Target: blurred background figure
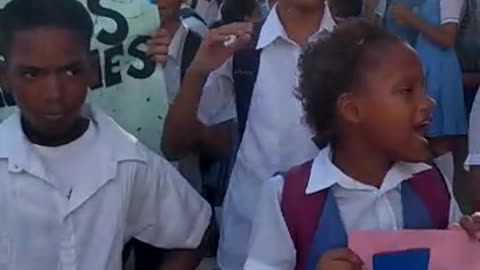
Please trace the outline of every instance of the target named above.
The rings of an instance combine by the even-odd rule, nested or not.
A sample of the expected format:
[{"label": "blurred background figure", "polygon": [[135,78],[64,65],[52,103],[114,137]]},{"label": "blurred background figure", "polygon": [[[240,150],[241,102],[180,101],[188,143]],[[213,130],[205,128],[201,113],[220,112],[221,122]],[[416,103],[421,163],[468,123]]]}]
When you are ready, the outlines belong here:
[{"label": "blurred background figure", "polygon": [[217,27],[235,22],[249,22],[254,23],[258,22],[262,20],[262,7],[260,3],[256,0],[224,0],[220,11],[221,19],[212,24],[210,28],[217,28]]}]

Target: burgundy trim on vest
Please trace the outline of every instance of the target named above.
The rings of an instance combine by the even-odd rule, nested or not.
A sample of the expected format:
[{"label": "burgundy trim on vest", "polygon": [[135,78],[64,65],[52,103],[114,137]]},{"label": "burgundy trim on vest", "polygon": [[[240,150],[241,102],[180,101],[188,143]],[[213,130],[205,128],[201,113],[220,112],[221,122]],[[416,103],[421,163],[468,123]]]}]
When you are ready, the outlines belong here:
[{"label": "burgundy trim on vest", "polygon": [[313,161],[311,161],[294,168],[288,172],[285,178],[283,193],[281,204],[281,209],[295,247],[297,250],[297,264],[295,269],[300,270],[304,270],[306,266],[306,262],[309,250],[312,244],[315,232],[321,213],[319,207],[323,204],[325,196],[323,192],[318,192],[307,196],[305,192],[309,179]]},{"label": "burgundy trim on vest", "polygon": [[[313,160],[304,164],[291,169],[286,175],[284,181],[284,186],[281,204],[282,212],[296,250],[296,265],[295,270],[304,270],[306,266],[307,257],[312,244],[315,232],[322,212],[322,208],[325,198],[325,192],[318,192],[308,195],[305,192],[309,181]],[[450,195],[443,178],[436,168],[414,175],[412,179],[408,180],[411,188],[423,202],[427,210],[431,213],[431,217],[438,229],[443,229],[447,228],[449,223]]]},{"label": "burgundy trim on vest", "polygon": [[[433,169],[425,171],[415,175],[413,178],[409,180],[409,185],[422,201],[431,215],[432,220],[437,227],[436,229],[444,229],[449,227],[449,211],[445,211],[446,209],[450,210],[450,205],[451,197],[443,177],[437,169],[433,168]],[[443,184],[439,184],[440,180]],[[444,195],[448,193],[448,197]]]}]

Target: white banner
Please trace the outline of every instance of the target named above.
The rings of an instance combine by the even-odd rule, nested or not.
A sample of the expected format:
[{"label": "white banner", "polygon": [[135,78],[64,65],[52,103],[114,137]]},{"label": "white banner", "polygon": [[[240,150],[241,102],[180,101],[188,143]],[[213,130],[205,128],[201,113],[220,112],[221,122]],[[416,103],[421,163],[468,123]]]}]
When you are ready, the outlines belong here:
[{"label": "white banner", "polygon": [[[147,40],[160,24],[156,6],[151,4],[149,0],[80,0],[90,11],[95,27],[92,43],[92,54],[99,65],[98,75],[101,79],[98,84],[93,86],[88,98],[89,102],[99,105],[106,113],[110,115],[123,127],[138,138],[151,149],[160,153],[160,142],[164,119],[168,109],[168,100],[162,70],[149,60],[145,53]],[[3,100],[10,103],[8,98],[0,100],[0,121],[4,120],[12,112],[13,107],[5,107]],[[4,7],[9,0],[0,0],[0,8]]]}]

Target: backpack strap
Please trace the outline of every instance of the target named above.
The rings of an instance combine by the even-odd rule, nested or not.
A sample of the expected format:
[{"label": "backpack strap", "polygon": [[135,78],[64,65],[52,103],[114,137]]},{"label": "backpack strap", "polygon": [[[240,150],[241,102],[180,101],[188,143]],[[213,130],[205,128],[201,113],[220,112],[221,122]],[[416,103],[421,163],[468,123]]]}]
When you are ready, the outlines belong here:
[{"label": "backpack strap", "polygon": [[[314,237],[321,214],[325,198],[325,192],[319,192],[309,195],[305,195],[305,191],[309,181],[313,160],[290,170],[284,177],[284,185],[281,204],[281,209],[291,237],[294,244],[297,250],[297,264],[296,269],[305,269],[308,255],[313,242]],[[310,213],[304,214],[299,215],[299,213]]]},{"label": "backpack strap", "polygon": [[181,81],[183,81],[183,78],[187,70],[194,58],[202,42],[202,37],[193,31],[188,30],[183,49],[181,63]]},{"label": "backpack strap", "polygon": [[262,22],[255,25],[251,40],[247,47],[235,53],[233,57],[233,70],[232,68],[236,101],[237,118],[239,131],[239,142],[243,137],[245,129],[249,110],[252,96],[258,73],[261,51],[256,48],[257,44],[263,24]]},{"label": "backpack strap", "polygon": [[412,191],[417,194],[419,198],[425,207],[431,218],[433,227],[437,229],[444,229],[448,228],[449,222],[450,203],[452,198],[444,178],[440,171],[435,167],[430,170],[425,171],[415,175],[414,177],[407,182]]},{"label": "backpack strap", "polygon": [[186,19],[192,17],[193,17],[200,21],[206,26],[207,24],[203,18],[192,8],[188,7],[183,7],[185,8],[181,8],[179,14],[182,19]]},{"label": "backpack strap", "polygon": [[4,90],[3,91],[0,87],[0,108],[4,107],[15,106],[16,104],[14,99],[13,96]]}]

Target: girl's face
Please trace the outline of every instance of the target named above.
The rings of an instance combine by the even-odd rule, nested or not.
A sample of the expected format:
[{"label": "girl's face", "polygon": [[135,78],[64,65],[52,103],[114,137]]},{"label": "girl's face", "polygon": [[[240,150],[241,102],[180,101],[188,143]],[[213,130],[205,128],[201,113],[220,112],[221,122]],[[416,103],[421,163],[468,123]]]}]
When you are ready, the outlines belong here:
[{"label": "girl's face", "polygon": [[415,53],[410,48],[403,44],[390,44],[383,47],[380,53],[371,51],[371,57],[376,57],[376,66],[365,71],[361,90],[354,93],[358,109],[358,123],[365,136],[371,145],[394,160],[409,162],[418,162],[425,161],[430,157],[427,139],[425,137],[425,132],[431,120],[431,115],[434,104],[433,100],[424,92],[424,78],[421,64]]}]

